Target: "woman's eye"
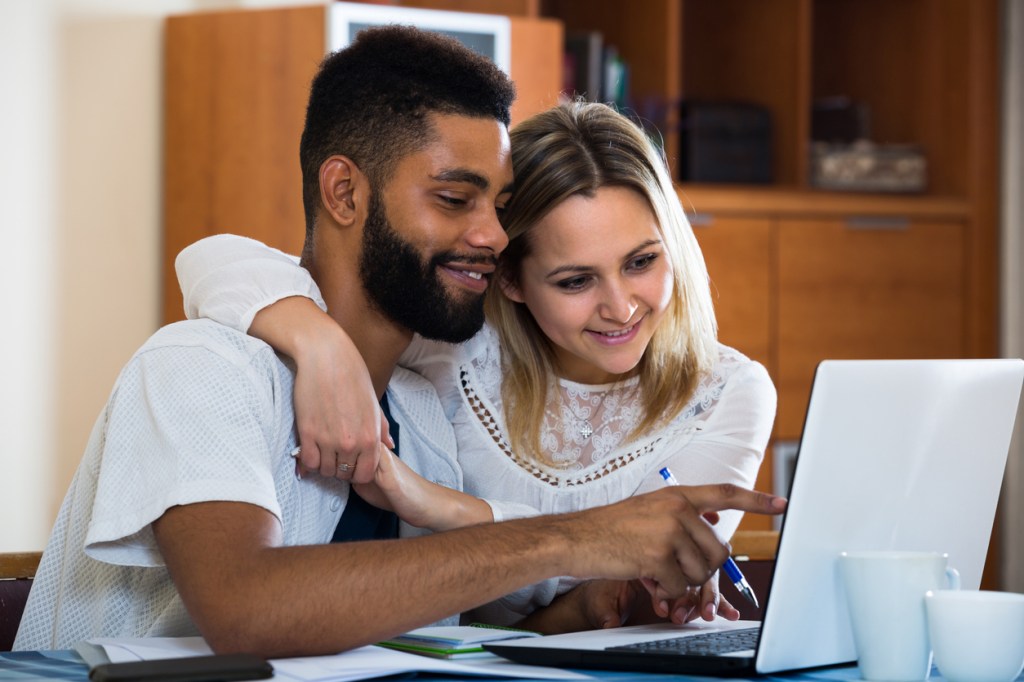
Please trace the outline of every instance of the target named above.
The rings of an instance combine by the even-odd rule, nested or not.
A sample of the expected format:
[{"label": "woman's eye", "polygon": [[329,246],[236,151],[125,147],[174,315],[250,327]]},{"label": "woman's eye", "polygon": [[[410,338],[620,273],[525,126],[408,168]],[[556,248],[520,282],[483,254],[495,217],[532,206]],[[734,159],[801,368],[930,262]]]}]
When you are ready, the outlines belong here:
[{"label": "woman's eye", "polygon": [[574,291],[579,290],[585,287],[589,280],[589,278],[584,276],[580,276],[559,281],[556,284],[559,288],[570,291]]},{"label": "woman's eye", "polygon": [[643,270],[649,267],[658,258],[657,254],[646,254],[633,259],[629,264],[629,268],[633,270]]}]

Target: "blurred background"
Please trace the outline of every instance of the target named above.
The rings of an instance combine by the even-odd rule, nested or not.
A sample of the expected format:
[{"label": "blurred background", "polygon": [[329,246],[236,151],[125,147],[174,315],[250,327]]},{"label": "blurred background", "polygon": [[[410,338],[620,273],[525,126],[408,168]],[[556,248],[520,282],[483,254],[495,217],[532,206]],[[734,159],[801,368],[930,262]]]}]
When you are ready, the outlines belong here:
[{"label": "blurred background", "polygon": [[[163,71],[164,21],[167,16],[201,11],[309,5],[309,0],[34,0],[0,0],[0,231],[6,244],[0,282],[4,302],[0,343],[6,363],[0,377],[0,552],[41,550],[92,428],[123,363],[165,319],[162,269],[168,256],[163,251]],[[999,24],[998,171],[998,256],[992,262],[1000,282],[996,318],[999,355],[1024,356],[1024,205],[1024,0],[1001,0]],[[1004,588],[1024,592],[1024,454],[1019,437],[1012,450],[1005,483],[1000,527],[1002,582]],[[780,170],[806,182],[810,174],[799,162]],[[716,195],[694,189],[692,197],[714,199]],[[685,169],[676,168],[677,179],[686,180]]]}]

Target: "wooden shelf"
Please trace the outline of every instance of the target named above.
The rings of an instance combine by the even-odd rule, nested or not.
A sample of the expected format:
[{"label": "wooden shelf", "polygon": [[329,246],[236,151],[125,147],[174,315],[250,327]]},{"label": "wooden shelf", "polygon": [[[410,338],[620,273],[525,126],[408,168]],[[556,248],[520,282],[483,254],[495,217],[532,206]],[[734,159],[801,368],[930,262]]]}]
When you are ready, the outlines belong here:
[{"label": "wooden shelf", "polygon": [[677,192],[688,214],[713,213],[727,215],[801,215],[805,216],[824,215],[898,216],[926,219],[965,219],[970,216],[971,205],[965,198],[952,196],[863,194],[819,191],[790,187],[686,184],[677,184]]}]

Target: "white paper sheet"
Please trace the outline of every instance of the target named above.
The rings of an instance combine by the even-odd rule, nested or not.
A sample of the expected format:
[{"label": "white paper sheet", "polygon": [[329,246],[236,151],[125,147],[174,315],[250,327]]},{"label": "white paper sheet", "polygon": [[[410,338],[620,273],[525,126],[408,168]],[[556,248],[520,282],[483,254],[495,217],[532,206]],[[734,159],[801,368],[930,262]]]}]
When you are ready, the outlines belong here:
[{"label": "white paper sheet", "polygon": [[[427,672],[454,675],[565,680],[593,680],[591,676],[568,670],[516,664],[496,656],[464,662],[430,658],[376,646],[369,646],[334,655],[279,659],[270,660],[275,670],[275,679],[308,682],[349,682],[369,679],[406,672]],[[203,655],[212,653],[204,640],[198,637],[187,638],[93,639],[88,642],[102,647],[112,662],[147,660]]]},{"label": "white paper sheet", "polygon": [[99,638],[88,640],[90,644],[101,646],[109,659],[111,663],[172,658],[178,658],[212,654],[212,650],[201,637],[170,638],[166,637],[131,639]]}]

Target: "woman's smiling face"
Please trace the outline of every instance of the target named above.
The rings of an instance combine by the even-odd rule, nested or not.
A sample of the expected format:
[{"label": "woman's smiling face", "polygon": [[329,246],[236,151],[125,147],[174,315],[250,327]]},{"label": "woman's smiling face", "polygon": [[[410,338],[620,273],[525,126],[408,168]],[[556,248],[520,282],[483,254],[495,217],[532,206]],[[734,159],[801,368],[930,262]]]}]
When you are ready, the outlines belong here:
[{"label": "woman's smiling face", "polygon": [[504,294],[514,301],[524,303],[552,345],[560,376],[584,384],[603,384],[631,375],[636,369],[673,294],[673,269],[663,245],[656,217],[644,196],[628,187],[605,186],[592,197],[574,195],[557,206],[521,237],[530,239],[530,255],[522,260],[518,283],[501,283]]}]

